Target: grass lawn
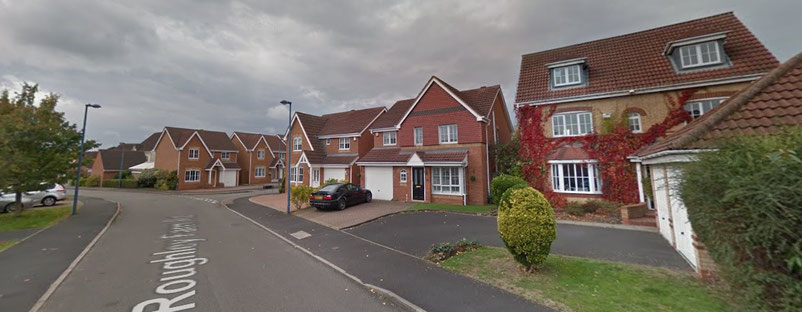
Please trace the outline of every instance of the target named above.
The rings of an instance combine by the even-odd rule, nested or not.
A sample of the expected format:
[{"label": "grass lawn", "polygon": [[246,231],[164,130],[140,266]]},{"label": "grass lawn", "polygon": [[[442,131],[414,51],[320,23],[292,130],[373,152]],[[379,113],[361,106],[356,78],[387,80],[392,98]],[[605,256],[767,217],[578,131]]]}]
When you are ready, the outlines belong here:
[{"label": "grass lawn", "polygon": [[[34,228],[40,228],[45,227],[53,223],[57,222],[66,217],[71,213],[71,204],[65,204],[47,208],[29,208],[24,210],[21,216],[17,217],[15,212],[0,214],[0,232]],[[83,204],[79,202],[79,209]]]},{"label": "grass lawn", "polygon": [[506,249],[494,247],[483,247],[477,250],[455,256],[441,263],[444,268],[466,275],[525,297],[536,302],[562,310],[577,311],[728,311],[733,309],[725,301],[724,291],[711,286],[705,285],[690,273],[677,272],[665,269],[611,262],[599,261],[573,257],[550,255],[543,267],[534,273],[524,273]]},{"label": "grass lawn", "polygon": [[15,244],[18,241],[13,241],[13,240],[11,241],[0,241],[0,252],[1,252]]},{"label": "grass lawn", "polygon": [[427,210],[450,211],[459,212],[474,213],[489,214],[495,206],[493,205],[468,205],[464,206],[460,205],[443,204],[425,203],[419,203],[414,205],[407,208],[407,211],[422,211]]}]

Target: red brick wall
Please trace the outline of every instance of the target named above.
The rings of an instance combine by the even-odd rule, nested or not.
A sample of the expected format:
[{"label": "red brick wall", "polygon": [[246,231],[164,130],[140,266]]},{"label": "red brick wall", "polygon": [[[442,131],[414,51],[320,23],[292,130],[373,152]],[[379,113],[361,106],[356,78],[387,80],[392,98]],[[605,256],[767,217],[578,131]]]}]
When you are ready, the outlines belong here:
[{"label": "red brick wall", "polygon": [[[408,116],[402,124],[398,134],[398,145],[403,147],[410,146],[414,146],[414,127],[423,127],[423,145],[439,145],[439,125],[458,124],[458,143],[478,143],[483,142],[484,134],[483,124],[477,121],[475,116],[466,109],[462,109],[458,111],[428,115],[412,116]],[[418,112],[444,108],[449,108],[454,107],[465,108],[441,88],[435,84],[425,93],[412,112]]]},{"label": "red brick wall", "polygon": [[[249,156],[244,154],[236,156],[239,158],[250,158],[252,163],[252,168],[247,171],[241,171],[241,175],[250,175],[251,179],[251,184],[262,184],[270,182],[270,169],[269,165],[273,158],[267,145],[264,141],[260,140],[253,152],[251,152]],[[255,170],[259,167],[265,167],[265,177],[261,178],[255,177]],[[260,160],[257,156],[259,150],[264,150],[264,158]]]},{"label": "red brick wall", "polygon": [[[178,173],[178,189],[183,190],[207,188],[212,187],[208,184],[209,178],[209,172],[205,170],[206,165],[211,161],[211,157],[203,145],[198,136],[194,136],[186,145],[184,149],[180,151],[179,156],[180,160]],[[201,173],[201,179],[197,182],[184,182],[185,172],[188,169],[198,169]],[[189,159],[189,150],[194,148],[199,149],[199,159]],[[215,176],[216,180],[218,178],[216,174]]]},{"label": "red brick wall", "polygon": [[154,168],[168,171],[173,171],[178,169],[178,162],[179,152],[175,148],[171,140],[166,132],[163,133],[158,145],[155,149],[155,157]]},{"label": "red brick wall", "polygon": [[93,176],[98,176],[101,180],[102,183],[103,175],[103,166],[102,161],[101,154],[99,151],[91,167]]},{"label": "red brick wall", "polygon": [[242,185],[249,184],[249,172],[251,172],[250,163],[251,157],[256,158],[252,155],[247,150],[241,143],[237,137],[232,136],[231,140],[234,145],[238,150],[238,154],[242,155],[242,157],[237,157],[237,161],[236,161],[241,168],[241,173],[239,176],[239,183]]},{"label": "red brick wall", "polygon": [[352,136],[347,138],[350,142],[350,149],[344,150],[339,150],[339,138],[334,138],[330,139],[330,145],[325,145],[325,140],[326,139],[322,140],[328,154],[345,153],[358,153],[360,140],[354,140]]}]

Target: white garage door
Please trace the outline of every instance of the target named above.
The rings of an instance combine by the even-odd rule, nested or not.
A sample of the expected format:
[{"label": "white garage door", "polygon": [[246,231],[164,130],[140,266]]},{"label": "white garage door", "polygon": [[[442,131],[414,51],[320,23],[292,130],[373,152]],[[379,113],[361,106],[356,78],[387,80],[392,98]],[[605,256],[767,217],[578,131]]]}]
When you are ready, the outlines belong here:
[{"label": "white garage door", "polygon": [[232,187],[237,186],[236,183],[236,179],[237,175],[235,170],[222,170],[220,178],[220,182],[226,187]]},{"label": "white garage door", "polygon": [[343,180],[345,180],[345,169],[325,168],[324,169],[323,173],[325,178],[321,181],[326,181],[332,179],[337,179],[338,181]]},{"label": "white garage door", "polygon": [[[673,219],[674,237],[677,249],[695,269],[697,265],[696,249],[693,245],[693,233],[691,225],[685,205],[679,195],[678,186],[676,182],[672,182],[669,187],[671,194],[671,208]],[[669,181],[677,181],[680,174],[680,169],[673,166],[669,168]]]},{"label": "white garage door", "polygon": [[669,187],[666,182],[665,171],[665,165],[652,165],[652,171],[654,195],[655,204],[657,209],[657,214],[660,234],[671,244],[673,244],[674,239],[672,231],[669,225],[670,214],[669,199]]},{"label": "white garage door", "polygon": [[389,200],[393,199],[393,167],[366,167],[365,174],[365,181],[366,183],[365,188],[371,191],[373,198],[378,199]]}]

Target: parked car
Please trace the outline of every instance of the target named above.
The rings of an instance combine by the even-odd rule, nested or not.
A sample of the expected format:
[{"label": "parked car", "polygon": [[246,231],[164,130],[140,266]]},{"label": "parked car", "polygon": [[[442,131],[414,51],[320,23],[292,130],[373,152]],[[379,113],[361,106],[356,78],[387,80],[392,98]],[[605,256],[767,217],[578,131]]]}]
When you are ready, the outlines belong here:
[{"label": "parked car", "polygon": [[[0,212],[7,213],[13,211],[15,207],[12,205],[16,202],[15,194],[6,192],[7,193],[0,192]],[[22,204],[27,208],[33,207],[34,203],[32,199],[23,193],[22,200]]]},{"label": "parked car", "polygon": [[[47,188],[42,191],[36,191],[26,192],[24,196],[27,196],[31,198],[35,205],[41,204],[45,206],[53,206],[58,201],[64,200],[66,198],[66,194],[65,189],[62,185],[56,183],[54,184],[47,184]],[[47,183],[42,183],[43,186]]]},{"label": "parked car", "polygon": [[351,205],[370,202],[372,199],[372,193],[368,190],[361,188],[360,186],[349,183],[333,183],[325,186],[316,192],[310,195],[310,205],[320,210],[335,209],[342,210]]}]

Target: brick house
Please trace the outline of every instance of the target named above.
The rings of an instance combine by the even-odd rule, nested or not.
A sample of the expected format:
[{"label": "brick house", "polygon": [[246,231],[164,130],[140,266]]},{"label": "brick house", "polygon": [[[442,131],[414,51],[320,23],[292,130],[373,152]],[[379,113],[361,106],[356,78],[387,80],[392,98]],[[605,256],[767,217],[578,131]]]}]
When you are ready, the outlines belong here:
[{"label": "brick house", "polygon": [[239,185],[240,166],[237,162],[239,151],[225,132],[168,127],[165,126],[155,146],[155,155],[154,168],[169,171],[176,170],[178,175],[178,190],[231,187]]},{"label": "brick house", "polygon": [[674,181],[681,171],[682,164],[696,160],[697,154],[715,149],[719,140],[746,135],[767,135],[784,128],[802,124],[802,53],[795,56],[745,89],[734,95],[704,116],[690,123],[682,129],[665,137],[665,139],[643,148],[637,152],[633,161],[647,166],[650,173],[652,192],[657,213],[659,231],[701,275],[705,276],[713,270],[712,262],[706,252],[703,245],[696,240],[686,208],[679,195],[678,184]]},{"label": "brick house", "polygon": [[114,179],[121,169],[125,170],[134,165],[145,162],[146,158],[145,153],[141,151],[137,151],[135,146],[131,144],[121,145],[120,146],[98,151],[96,152],[93,164],[91,168],[91,175],[99,177],[101,186],[104,180]]},{"label": "brick house", "polygon": [[490,152],[497,142],[509,142],[512,132],[512,126],[500,86],[493,86],[459,91],[433,75],[415,98],[398,101],[370,128],[374,147],[356,163],[360,166],[361,184],[371,191],[375,199],[456,204],[487,204],[490,180],[496,173],[495,159]]},{"label": "brick house", "polygon": [[[516,100],[516,108],[523,105],[546,106],[544,114],[552,117],[542,121],[547,137],[564,139],[602,133],[607,124],[620,122],[636,133],[646,132],[654,125],[666,119],[670,112],[669,99],[677,100],[685,90],[696,90],[682,107],[694,118],[698,118],[778,65],[777,60],[731,12],[624,35],[528,54],[522,56]],[[602,184],[597,161],[591,158],[582,143],[569,140],[546,158],[550,166],[553,190],[569,200],[579,200],[602,197]]]},{"label": "brick house", "polygon": [[268,166],[269,174],[271,179],[270,182],[277,182],[284,177],[285,172],[284,169],[285,168],[284,164],[286,157],[287,146],[281,135],[275,134],[268,135],[263,135],[267,144],[274,156]]},{"label": "brick house", "polygon": [[231,141],[238,150],[238,155],[237,162],[241,168],[239,180],[239,183],[243,185],[254,184],[264,184],[276,180],[276,172],[275,167],[270,167],[277,164],[276,157],[285,155],[286,146],[284,145],[282,140],[275,135],[268,135],[240,132],[235,131],[231,137]]},{"label": "brick house", "polygon": [[333,179],[355,182],[359,180],[358,169],[355,163],[359,157],[367,153],[373,146],[373,137],[367,130],[379,116],[386,112],[386,108],[381,107],[335,113],[319,116],[298,112],[294,113],[289,134],[286,142],[291,145],[290,172],[289,180],[292,185],[302,184],[316,187],[326,180]]},{"label": "brick house", "polygon": [[155,132],[149,136],[138,145],[138,150],[144,152],[146,157],[146,161],[135,165],[128,168],[136,178],[145,170],[153,169],[155,160],[155,147],[158,140],[162,132]]}]

